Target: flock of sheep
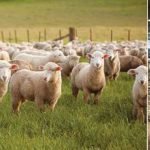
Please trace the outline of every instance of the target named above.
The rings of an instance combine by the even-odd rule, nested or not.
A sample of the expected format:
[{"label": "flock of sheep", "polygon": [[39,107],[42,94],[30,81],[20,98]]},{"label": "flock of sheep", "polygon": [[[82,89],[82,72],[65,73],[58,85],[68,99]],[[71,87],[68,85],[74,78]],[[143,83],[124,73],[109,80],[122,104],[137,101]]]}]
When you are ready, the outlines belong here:
[{"label": "flock of sheep", "polygon": [[[98,104],[100,96],[106,85],[108,80],[117,80],[120,72],[126,72],[135,78],[132,94],[133,96],[133,115],[135,119],[140,119],[143,123],[145,119],[145,112],[147,96],[147,61],[146,42],[140,41],[105,42],[95,42],[91,41],[81,42],[78,39],[65,44],[61,41],[34,42],[30,43],[24,42],[19,44],[13,43],[6,43],[0,42],[0,93],[1,101],[8,90],[8,86],[10,86],[10,90],[12,102],[12,108],[14,112],[18,112],[22,103],[26,100],[34,101],[40,110],[43,110],[44,104],[48,103],[51,109],[54,109],[60,96],[61,96],[62,76],[70,77],[70,81],[72,88],[72,94],[77,98],[79,90],[83,90],[84,102],[88,104],[91,94],[94,94],[94,104]],[[84,62],[80,63],[80,57],[88,57],[88,62]]]}]

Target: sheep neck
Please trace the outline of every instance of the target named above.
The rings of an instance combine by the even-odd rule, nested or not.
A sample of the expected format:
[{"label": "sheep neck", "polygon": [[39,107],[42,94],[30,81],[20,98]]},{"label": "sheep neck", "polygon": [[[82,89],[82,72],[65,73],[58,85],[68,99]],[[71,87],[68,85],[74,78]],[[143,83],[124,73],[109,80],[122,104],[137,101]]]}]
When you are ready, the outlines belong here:
[{"label": "sheep neck", "polygon": [[92,65],[90,65],[89,75],[91,76],[91,79],[95,79],[95,80],[99,79],[100,76],[104,75],[104,66],[103,66],[99,69],[96,68]]}]

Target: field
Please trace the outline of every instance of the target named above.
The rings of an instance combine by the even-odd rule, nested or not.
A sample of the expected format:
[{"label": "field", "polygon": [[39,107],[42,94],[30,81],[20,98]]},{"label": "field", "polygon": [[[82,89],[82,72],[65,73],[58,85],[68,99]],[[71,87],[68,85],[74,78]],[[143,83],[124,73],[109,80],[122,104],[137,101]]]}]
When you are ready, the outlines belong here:
[{"label": "field", "polygon": [[78,36],[83,40],[87,40],[89,37],[89,28],[93,28],[93,40],[97,40],[102,41],[110,40],[110,30],[112,29],[114,32],[114,40],[127,40],[127,30],[130,29],[131,31],[131,40],[140,39],[145,40],[147,36],[146,35],[146,24],[147,26],[146,17],[146,0],[128,0],[124,1],[116,0],[107,0],[107,2],[104,0],[68,0],[6,0],[0,0],[0,30],[5,32],[5,37],[8,41],[8,35],[11,30],[12,37],[14,29],[17,29],[20,41],[26,40],[26,29],[30,29],[32,41],[38,40],[38,31],[43,31],[46,27],[48,34],[48,39],[54,39],[58,34],[58,30],[61,29],[63,34],[67,32],[68,27],[72,26],[78,28]]},{"label": "field", "polygon": [[0,106],[0,115],[1,113],[0,122],[0,149],[7,149],[11,150],[22,149],[24,150],[29,149],[88,149],[117,150],[128,150],[126,149],[135,150],[146,150],[146,126],[134,121],[131,116],[132,101],[131,100],[131,90],[133,82],[133,79],[129,78],[124,72],[119,78],[118,81],[113,81],[107,84],[98,106],[84,104],[82,97],[82,93],[80,93],[77,102],[71,94],[71,88],[67,78],[63,80],[63,94],[57,105],[55,111],[52,113],[47,107],[45,113],[40,113],[37,109],[33,103],[29,102],[25,103],[21,108],[20,116],[17,116],[11,113],[11,101],[9,97],[9,93],[4,99],[3,102]]},{"label": "field", "polygon": [[[23,105],[18,116],[11,112],[11,106],[10,93],[7,94],[0,105],[0,150],[26,150],[30,149],[41,150],[55,150],[59,149],[66,150],[86,149],[115,150],[146,150],[146,125],[145,125],[133,120],[131,115],[132,105],[131,91],[134,80],[125,73],[122,73],[117,81],[112,81],[108,83],[102,95],[100,102],[98,106],[84,104],[82,98],[83,94],[81,91],[76,102],[71,93],[71,88],[69,79],[63,77],[62,94],[54,112],[51,112],[47,107],[44,113],[39,112],[34,103],[28,102]],[[13,37],[13,32],[16,28],[19,38],[19,42],[26,40],[26,29],[30,29],[31,37],[32,41],[38,40],[38,32],[47,29],[48,39],[52,39],[58,36],[58,30],[61,29],[63,34],[67,33],[68,27],[72,26],[78,28],[78,35],[81,40],[87,40],[89,37],[89,28],[93,28],[93,40],[102,41],[110,40],[110,30],[114,30],[114,40],[127,40],[127,30],[131,29],[131,40],[139,39],[146,40],[146,0],[127,0],[123,1],[117,0],[91,0],[23,0],[0,0],[0,31],[4,31],[6,40],[8,40],[8,35],[10,31]]]}]

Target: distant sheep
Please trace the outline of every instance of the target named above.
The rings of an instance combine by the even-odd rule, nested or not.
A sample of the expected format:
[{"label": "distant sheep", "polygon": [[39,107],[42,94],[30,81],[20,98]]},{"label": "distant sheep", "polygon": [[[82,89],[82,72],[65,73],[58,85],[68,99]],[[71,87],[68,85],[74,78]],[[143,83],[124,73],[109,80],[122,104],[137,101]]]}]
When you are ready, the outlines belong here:
[{"label": "distant sheep", "polygon": [[22,70],[17,71],[11,78],[10,83],[10,87],[12,102],[12,108],[14,112],[18,112],[20,108],[20,105],[26,100],[35,101],[36,104],[40,110],[44,110],[43,109],[45,103],[49,104],[50,107],[53,111],[54,109],[56,104],[61,95],[61,86],[62,82],[61,75],[61,67],[56,64],[52,62],[50,62],[48,63],[42,67],[43,71],[32,71],[24,69]]},{"label": "distant sheep", "polygon": [[9,61],[10,59],[9,55],[7,51],[0,51],[0,60],[4,60]]},{"label": "distant sheep", "polygon": [[120,62],[118,54],[118,51],[114,50],[109,50],[108,54],[109,56],[109,58],[105,59],[104,62],[104,70],[106,78],[111,80],[112,79],[116,80],[118,78],[120,71]]},{"label": "distant sheep", "polygon": [[133,111],[132,109],[133,116],[134,118],[139,120],[143,122],[146,120],[146,115],[144,111],[145,111],[147,104],[147,84],[148,86],[147,76],[148,72],[147,71],[147,67],[146,67],[142,65],[140,66],[135,69],[130,69],[128,72],[129,75],[135,76],[135,81],[133,87],[132,93],[133,99]]},{"label": "distant sheep", "polygon": [[139,59],[139,58],[135,56],[132,56],[128,55],[130,56],[121,56],[119,57],[120,61],[120,71],[122,72],[126,72],[130,69],[134,69],[141,65],[143,65],[143,61],[142,63],[141,59]]},{"label": "distant sheep", "polygon": [[105,79],[104,68],[104,58],[108,56],[98,51],[96,51],[92,54],[88,54],[88,56],[90,60],[90,64],[88,63],[80,63],[73,68],[71,75],[72,95],[73,94],[76,98],[78,94],[79,89],[80,90],[82,90],[84,94],[84,102],[87,103],[88,103],[89,98],[92,93],[94,93],[94,104],[98,104],[98,100],[100,95],[104,88],[106,83]]},{"label": "distant sheep", "polygon": [[38,69],[40,65],[44,65],[49,62],[53,62],[57,63],[64,62],[66,60],[66,56],[64,56],[64,55],[61,51],[57,50],[57,51],[52,52],[49,54],[45,56],[40,56],[28,54],[25,54],[25,53],[17,55],[14,59],[15,60],[21,60],[25,61],[30,64],[31,64],[31,65],[33,69],[34,70],[38,70]]},{"label": "distant sheep", "polygon": [[16,69],[17,70],[12,70],[12,74],[19,70],[24,69],[32,70],[32,66],[26,62],[21,60],[12,60],[8,62],[11,64],[17,64],[19,66],[18,70]]},{"label": "distant sheep", "polygon": [[62,63],[58,63],[58,65],[62,67],[62,75],[65,76],[70,76],[70,74],[72,70],[79,62],[80,56],[73,56],[69,55],[71,56],[67,56],[66,61],[65,61]]}]

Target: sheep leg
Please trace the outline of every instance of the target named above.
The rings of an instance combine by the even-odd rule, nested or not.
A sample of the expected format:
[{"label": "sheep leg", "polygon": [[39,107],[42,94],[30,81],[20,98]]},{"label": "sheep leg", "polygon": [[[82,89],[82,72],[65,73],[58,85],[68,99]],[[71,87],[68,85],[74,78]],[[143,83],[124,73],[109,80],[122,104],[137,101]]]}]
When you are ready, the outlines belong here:
[{"label": "sheep leg", "polygon": [[37,98],[36,97],[35,102],[40,111],[44,111],[44,104],[43,100],[41,100]]},{"label": "sheep leg", "polygon": [[21,100],[13,100],[12,103],[12,108],[14,113],[18,113],[20,109],[21,104]]},{"label": "sheep leg", "polygon": [[132,113],[133,119],[137,119],[137,106],[134,105],[132,111]]},{"label": "sheep leg", "polygon": [[88,104],[89,100],[90,93],[89,92],[87,89],[83,89],[84,97],[83,99],[86,104]]},{"label": "sheep leg", "polygon": [[117,72],[114,76],[113,74],[113,79],[116,80],[117,80],[118,76],[119,76],[119,72]]},{"label": "sheep leg", "polygon": [[72,94],[76,99],[79,91],[79,90],[76,86],[72,85]]},{"label": "sheep leg", "polygon": [[101,94],[103,89],[100,91],[101,92],[95,93],[94,98],[94,104],[98,105],[99,98]]},{"label": "sheep leg", "polygon": [[51,101],[49,105],[50,105],[50,108],[53,112],[56,105],[57,101],[58,100],[55,100]]},{"label": "sheep leg", "polygon": [[138,120],[144,123],[145,118],[144,117],[143,107],[139,107],[138,109],[137,118]]}]

